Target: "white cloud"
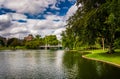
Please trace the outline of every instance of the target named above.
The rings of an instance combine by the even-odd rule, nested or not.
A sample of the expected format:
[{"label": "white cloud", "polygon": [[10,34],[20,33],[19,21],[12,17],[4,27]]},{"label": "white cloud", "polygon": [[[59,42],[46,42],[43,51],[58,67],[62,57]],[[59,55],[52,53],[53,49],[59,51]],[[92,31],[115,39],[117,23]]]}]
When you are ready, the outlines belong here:
[{"label": "white cloud", "polygon": [[63,17],[58,16],[54,15],[50,15],[48,16],[47,16],[45,20],[40,20],[37,25],[39,28],[39,25],[42,30],[42,28],[45,29],[47,28],[48,29],[55,29],[63,27],[65,24],[65,23],[62,19]]},{"label": "white cloud", "polygon": [[24,15],[19,13],[10,13],[9,15],[11,16],[13,20],[26,20],[27,18],[28,17]]},{"label": "white cloud", "polygon": [[57,20],[62,20],[62,17],[55,15],[47,15],[45,18],[48,20],[52,20],[50,21]]},{"label": "white cloud", "polygon": [[[29,34],[34,34],[32,35],[41,34],[43,36],[53,34],[53,35],[57,35],[57,36],[60,40],[61,36],[60,35],[63,30],[65,30],[64,26],[66,25],[66,22],[65,22],[68,18],[74,14],[77,9],[77,6],[75,5],[72,6],[68,11],[66,15],[67,16],[63,16],[53,15],[51,12],[50,14],[45,16],[45,19],[39,20],[41,19],[28,19],[26,15],[22,14],[24,13],[28,13],[27,12],[32,14],[40,12],[42,12],[48,7],[50,6],[48,5],[53,5],[55,6],[50,7],[53,9],[57,9],[59,10],[55,5],[57,3],[56,1],[58,0],[0,0],[0,5],[1,7],[4,3],[4,7],[14,10],[18,11],[16,12],[18,13],[9,13],[4,15],[0,15],[0,35],[8,37],[14,37],[23,38]],[[26,22],[24,23],[19,22],[15,21],[11,21],[14,20],[26,20]],[[59,0],[63,2],[65,1],[63,0]]]},{"label": "white cloud", "polygon": [[56,29],[53,34],[54,36],[55,34],[60,41],[61,38],[61,34],[63,30],[64,32],[65,28],[58,28],[60,29]]},{"label": "white cloud", "polygon": [[9,31],[9,33],[14,34],[22,32],[26,32],[28,29],[24,26],[27,24],[17,22],[13,24],[11,28],[8,28],[12,30]]},{"label": "white cloud", "polygon": [[0,15],[0,30],[3,30],[9,27],[11,23],[11,17],[8,15]]},{"label": "white cloud", "polygon": [[3,5],[5,0],[0,0],[0,7],[2,7],[2,5]]},{"label": "white cloud", "polygon": [[[0,2],[0,6],[5,6],[3,7],[7,8],[17,11],[19,13],[29,13],[33,14],[37,13],[41,13],[46,10],[47,7],[48,9],[49,5],[55,5],[56,3],[58,1],[54,0],[3,0],[1,1]],[[55,6],[53,7],[56,8]]]},{"label": "white cloud", "polygon": [[62,33],[63,30],[64,32],[65,28],[60,28],[56,30],[54,30],[56,31],[52,34],[59,35]]},{"label": "white cloud", "polygon": [[75,13],[78,8],[77,7],[75,3],[72,7],[71,5],[71,7],[66,14],[65,19],[66,20]]},{"label": "white cloud", "polygon": [[[10,14],[3,15],[0,17],[4,17],[4,19],[5,20],[1,19],[2,23],[5,23],[2,21],[5,21],[5,22],[9,21],[8,19],[8,15],[10,19],[11,18],[10,22],[13,24],[9,25],[6,29],[0,31],[0,33],[2,36],[11,37],[16,37],[20,38],[19,37],[23,38],[28,34],[34,34],[32,35],[41,34],[43,36],[53,34],[57,34],[57,37],[61,30],[60,29],[64,27],[66,23],[63,21],[63,17],[55,15],[48,15],[47,14],[46,19],[41,20],[37,19],[27,19],[26,16],[25,16],[21,14],[14,13],[10,13]],[[27,22],[23,23],[15,21],[12,21],[12,19],[18,20],[21,19],[26,19]],[[58,28],[59,29],[59,33],[58,32]]]},{"label": "white cloud", "polygon": [[7,28],[0,31],[0,35],[8,38],[8,37],[12,38],[10,37],[15,37],[19,38],[20,35],[22,38],[26,35],[30,33],[29,32],[27,28],[26,29],[26,24],[24,23],[14,22],[10,25],[11,26]]},{"label": "white cloud", "polygon": [[0,23],[2,23],[10,21],[10,16],[8,15],[0,15]]}]

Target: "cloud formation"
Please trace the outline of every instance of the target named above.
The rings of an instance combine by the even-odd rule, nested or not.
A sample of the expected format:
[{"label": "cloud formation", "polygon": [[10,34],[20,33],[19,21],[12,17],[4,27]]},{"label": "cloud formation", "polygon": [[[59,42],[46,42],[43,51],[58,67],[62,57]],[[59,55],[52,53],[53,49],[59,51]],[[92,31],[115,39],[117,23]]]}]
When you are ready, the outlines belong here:
[{"label": "cloud formation", "polygon": [[27,18],[28,17],[24,15],[19,13],[9,13],[10,17],[11,15],[12,20],[26,20]]},{"label": "cloud formation", "polygon": [[2,7],[14,10],[19,13],[31,13],[32,14],[41,13],[46,10],[47,7],[48,9],[49,5],[52,5],[52,8],[57,9],[59,9],[54,5],[56,4],[56,0],[3,0],[1,1],[0,2],[0,7]]},{"label": "cloud formation", "polygon": [[77,8],[76,4],[74,4],[74,5],[70,7],[70,8],[66,14],[65,19],[66,20],[76,12]]},{"label": "cloud formation", "polygon": [[[25,35],[30,34],[36,35],[37,34],[42,34],[43,36],[49,34],[53,34],[55,30],[62,28],[65,26],[65,21],[61,20],[63,19],[63,17],[55,15],[48,15],[47,14],[46,19],[41,20],[35,19],[27,19],[25,16],[25,15],[13,13],[11,13],[8,15],[9,14],[4,15],[0,15],[0,21],[1,29],[0,33],[2,36],[5,35],[8,37],[18,37],[18,35],[19,33],[19,36],[24,36],[22,37],[23,39]],[[12,21],[14,18],[14,20],[24,19],[28,22],[25,23],[23,23],[16,21]],[[10,27],[4,27],[3,25],[4,25],[8,24],[6,25],[9,26]],[[23,33],[27,33],[25,34],[23,35]],[[15,15],[20,15],[18,16]],[[13,24],[10,24],[11,23]]]},{"label": "cloud formation", "polygon": [[[57,4],[60,2],[65,2],[65,0],[0,0],[0,8],[2,7],[7,8],[13,10],[17,11],[15,12],[17,13],[8,13],[1,15],[0,16],[0,36],[11,37],[23,38],[29,34],[31,34],[35,35],[39,34],[43,36],[53,34],[53,35],[57,35],[57,36],[60,40],[61,36],[60,35],[63,30],[65,30],[66,21],[69,17],[73,15],[77,9],[76,5],[71,6],[67,13],[65,14],[67,15],[61,16],[60,16],[56,14],[52,14],[52,12],[47,12],[48,14],[41,15],[46,19],[31,19],[27,17],[29,16],[25,15],[24,14],[24,13],[28,13],[33,14],[41,13],[47,9],[45,8],[49,8],[48,7],[52,9],[58,10],[60,9]],[[19,20],[22,20],[26,22],[22,22]],[[73,0],[67,0],[71,2]],[[39,16],[41,16],[40,14]]]},{"label": "cloud formation", "polygon": [[8,15],[0,15],[0,31],[5,29],[9,27],[11,24],[11,17]]}]

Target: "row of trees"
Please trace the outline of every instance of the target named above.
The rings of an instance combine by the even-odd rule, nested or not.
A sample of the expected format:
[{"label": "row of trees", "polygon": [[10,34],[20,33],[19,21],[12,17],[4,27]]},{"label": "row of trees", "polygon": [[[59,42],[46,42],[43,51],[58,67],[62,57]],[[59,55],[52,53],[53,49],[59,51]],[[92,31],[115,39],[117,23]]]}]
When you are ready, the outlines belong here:
[{"label": "row of trees", "polygon": [[17,38],[11,38],[5,41],[4,40],[6,39],[1,38],[0,41],[0,46],[9,47],[15,48],[18,47],[22,47],[30,49],[35,49],[40,47],[38,46],[45,45],[58,45],[59,42],[56,36],[57,35],[52,35],[46,36],[43,38],[39,35],[37,35],[30,40],[24,40],[26,39],[21,40]]},{"label": "row of trees", "polygon": [[63,46],[69,48],[69,49],[73,49],[78,47],[85,46],[85,45],[90,47],[98,45],[104,48],[106,47],[110,48],[109,49],[108,53],[114,53],[114,49],[116,46],[116,48],[120,47],[120,14],[120,0],[77,0],[78,9],[74,15],[68,19],[66,30],[61,34],[62,36],[62,40]]},{"label": "row of trees", "polygon": [[40,35],[36,35],[35,38],[34,38],[30,41],[25,41],[25,46],[30,49],[33,48],[31,49],[39,48],[39,46],[52,45],[58,45],[60,43],[57,38],[56,35],[51,35],[45,36],[43,39]]}]

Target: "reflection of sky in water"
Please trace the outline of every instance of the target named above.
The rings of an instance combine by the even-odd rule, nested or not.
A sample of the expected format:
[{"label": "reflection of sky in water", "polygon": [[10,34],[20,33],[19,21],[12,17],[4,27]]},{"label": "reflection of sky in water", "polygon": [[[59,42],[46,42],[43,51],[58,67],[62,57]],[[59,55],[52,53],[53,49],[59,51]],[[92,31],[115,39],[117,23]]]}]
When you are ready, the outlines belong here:
[{"label": "reflection of sky in water", "polygon": [[[25,67],[34,68],[34,67],[36,64],[35,60],[34,53],[26,53],[28,52],[23,53],[22,51],[18,51],[18,52],[10,54],[7,61],[8,61],[9,65],[11,68],[11,70],[20,70]],[[19,54],[18,55],[18,53],[19,53]],[[26,58],[25,59],[25,57],[26,57]],[[25,62],[25,63],[24,64],[24,62]]]},{"label": "reflection of sky in water", "polygon": [[34,51],[36,50],[32,51],[32,50],[30,51],[16,51],[8,53],[9,52],[5,52],[6,63],[8,63],[8,66],[7,66],[9,70],[8,74],[12,75],[13,77],[18,78],[20,77],[21,78],[25,76],[29,77],[28,78],[32,76],[33,78],[33,76],[38,77],[36,76],[43,78],[48,78],[46,77],[50,78],[48,77],[53,78],[62,78],[65,76],[61,76],[65,74],[61,71],[64,71],[60,68],[62,68],[61,63],[62,65],[62,56],[64,52],[62,51],[52,51],[52,52],[47,50],[43,51],[42,50],[40,51],[41,50]]},{"label": "reflection of sky in water", "polygon": [[56,60],[55,58],[56,61],[55,62],[57,67],[60,68],[61,68],[62,64],[62,59],[64,52],[62,51],[57,51],[56,54]]},{"label": "reflection of sky in water", "polygon": [[19,50],[15,51],[6,51],[0,52],[0,79],[80,79],[78,78],[87,79],[120,79],[111,77],[113,76],[117,77],[119,75],[120,71],[120,69],[113,67],[112,66],[101,63],[90,61],[80,58],[78,54],[72,53],[64,53],[64,51],[60,50],[56,51],[44,50],[27,50],[21,51],[23,50]]}]

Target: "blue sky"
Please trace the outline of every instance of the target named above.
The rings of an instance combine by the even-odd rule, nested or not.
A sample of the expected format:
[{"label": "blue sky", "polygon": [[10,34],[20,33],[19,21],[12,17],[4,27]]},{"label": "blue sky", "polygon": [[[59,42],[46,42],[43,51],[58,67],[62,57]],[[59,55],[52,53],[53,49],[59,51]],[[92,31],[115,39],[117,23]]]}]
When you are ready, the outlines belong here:
[{"label": "blue sky", "polygon": [[58,38],[60,38],[60,33],[64,30],[65,30],[66,21],[70,16],[74,14],[77,9],[77,8],[76,4],[75,6],[76,0],[0,0],[0,36],[3,36],[8,38],[15,37],[19,38],[23,38],[29,34],[31,34],[35,35],[39,34],[43,36],[53,34],[53,35],[57,35]]}]

